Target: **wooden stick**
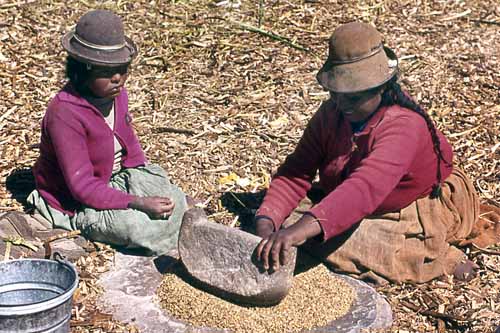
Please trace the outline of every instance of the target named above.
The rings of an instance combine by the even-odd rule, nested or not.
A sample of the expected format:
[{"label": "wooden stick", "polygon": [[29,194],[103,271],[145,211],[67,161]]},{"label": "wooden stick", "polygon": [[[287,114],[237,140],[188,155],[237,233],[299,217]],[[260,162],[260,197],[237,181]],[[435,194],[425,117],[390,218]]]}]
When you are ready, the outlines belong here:
[{"label": "wooden stick", "polygon": [[472,19],[465,17],[460,17],[461,19],[470,20],[470,21],[480,23],[492,25],[499,25],[500,27],[500,22],[488,20],[478,19]]},{"label": "wooden stick", "polygon": [[306,52],[310,52],[314,54],[311,49],[305,47],[301,45],[295,43],[288,38],[277,34],[270,31],[267,31],[251,25],[236,21],[226,19],[226,18],[218,16],[210,16],[205,19],[213,19],[225,21],[240,28],[240,29],[261,34],[272,39],[279,41],[289,46]]},{"label": "wooden stick", "polygon": [[469,322],[470,320],[460,317],[443,313],[440,313],[435,311],[422,309],[417,306],[405,301],[401,301],[401,304],[406,307],[416,312],[416,313],[424,315],[449,321],[458,322]]},{"label": "wooden stick", "polygon": [[234,193],[230,192],[229,192],[231,195],[243,208],[247,208],[246,206]]},{"label": "wooden stick", "polygon": [[156,128],[155,131],[157,133],[175,133],[192,135],[196,134],[196,132],[192,130],[188,129],[177,128],[169,127],[158,127],[160,128]]},{"label": "wooden stick", "polygon": [[26,247],[34,252],[38,251],[38,247],[20,236],[9,236],[5,238],[4,237],[3,241],[8,244],[12,244],[13,245]]},{"label": "wooden stick", "polygon": [[236,216],[233,220],[229,225],[229,227],[234,228],[239,218],[239,216]]},{"label": "wooden stick", "polygon": [[472,246],[478,250],[484,253],[492,255],[500,255],[500,251],[490,250],[489,249],[480,247],[473,243],[472,242]]},{"label": "wooden stick", "polygon": [[43,242],[45,243],[49,243],[54,241],[57,240],[65,238],[73,238],[81,234],[81,232],[80,230],[76,230],[74,231],[66,232],[50,237]]},{"label": "wooden stick", "polygon": [[440,20],[442,21],[448,21],[456,19],[462,18],[468,15],[472,12],[470,9],[467,9],[467,10],[461,13],[458,13],[444,18]]},{"label": "wooden stick", "polygon": [[10,242],[6,242],[6,247],[3,261],[8,261],[10,256],[11,247],[11,243]]},{"label": "wooden stick", "polygon": [[264,14],[264,0],[259,0],[259,8],[258,27],[260,28],[262,26]]},{"label": "wooden stick", "polygon": [[315,54],[311,49],[295,43],[288,37],[281,36],[271,31],[264,30],[259,28],[252,25],[241,22],[226,19],[226,18],[218,16],[210,16],[205,19],[212,19],[224,21],[228,22],[234,25],[243,30],[254,32],[278,41],[296,49],[314,54]]},{"label": "wooden stick", "polygon": [[297,44],[293,42],[288,38],[277,34],[270,31],[267,31],[254,26],[239,22],[232,21],[228,21],[231,23],[237,26],[243,30],[246,30],[252,32],[258,33],[262,35],[281,42],[293,48],[307,52],[311,52],[311,50],[301,45]]}]

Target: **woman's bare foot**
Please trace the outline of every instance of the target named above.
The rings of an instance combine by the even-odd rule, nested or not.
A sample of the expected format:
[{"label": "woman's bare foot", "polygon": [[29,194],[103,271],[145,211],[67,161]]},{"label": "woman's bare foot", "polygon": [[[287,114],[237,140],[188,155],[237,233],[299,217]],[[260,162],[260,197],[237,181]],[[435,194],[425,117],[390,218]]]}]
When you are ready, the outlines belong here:
[{"label": "woman's bare foot", "polygon": [[467,259],[465,259],[456,266],[453,274],[454,276],[457,280],[467,282],[471,280],[475,277],[477,276],[477,272],[479,268],[479,266],[475,263]]},{"label": "woman's bare foot", "polygon": [[186,195],[186,200],[188,208],[188,209],[192,208],[197,207],[203,203],[199,201],[188,195]]}]

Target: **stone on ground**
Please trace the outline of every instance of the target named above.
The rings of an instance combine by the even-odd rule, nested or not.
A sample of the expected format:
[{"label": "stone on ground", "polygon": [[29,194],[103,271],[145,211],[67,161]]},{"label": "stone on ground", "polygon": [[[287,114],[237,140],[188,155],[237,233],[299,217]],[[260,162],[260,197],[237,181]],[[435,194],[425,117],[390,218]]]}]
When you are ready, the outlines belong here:
[{"label": "stone on ground", "polygon": [[[16,211],[11,211],[4,213],[0,213],[0,255],[2,260],[5,256],[6,250],[8,242],[10,243],[10,250],[8,251],[9,259],[30,258],[41,258],[52,257],[53,253],[58,253],[69,261],[75,262],[80,257],[88,254],[86,250],[88,243],[82,236],[78,236],[69,238],[65,237],[68,232],[62,229],[53,229],[50,222],[37,214],[31,215]],[[25,244],[33,245],[35,247],[30,247],[8,241],[9,239],[22,239]],[[55,237],[61,237],[62,238],[51,240],[46,248],[46,242]]]},{"label": "stone on ground", "polygon": [[261,238],[238,229],[226,226],[208,221],[203,210],[198,208],[187,210],[184,216],[179,237],[179,252],[182,262],[191,276],[201,283],[201,287],[216,295],[233,301],[257,305],[269,305],[276,304],[285,297],[291,287],[296,258],[296,248],[291,249],[291,260],[277,271],[272,273],[263,270],[257,262],[255,250]]}]

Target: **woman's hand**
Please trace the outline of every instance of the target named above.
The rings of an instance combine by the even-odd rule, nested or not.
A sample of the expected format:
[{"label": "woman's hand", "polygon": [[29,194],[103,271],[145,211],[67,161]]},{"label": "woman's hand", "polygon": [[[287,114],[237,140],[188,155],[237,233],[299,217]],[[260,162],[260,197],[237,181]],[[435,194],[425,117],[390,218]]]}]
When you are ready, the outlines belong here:
[{"label": "woman's hand", "polygon": [[278,230],[262,240],[257,247],[257,260],[260,261],[265,270],[275,271],[279,270],[280,266],[286,265],[290,259],[290,250],[292,246],[298,246],[302,244],[308,239],[319,235],[322,231],[320,224],[314,216],[306,214],[296,223],[288,228]]},{"label": "woman's hand", "polygon": [[266,217],[258,217],[255,222],[256,226],[256,235],[262,238],[266,238],[270,236],[274,231],[274,225],[271,219],[270,219]]},{"label": "woman's hand", "polygon": [[166,218],[171,215],[175,205],[173,201],[166,197],[159,197],[155,196],[151,197],[136,197],[129,203],[129,208],[137,209],[147,214],[151,217],[157,219]]}]

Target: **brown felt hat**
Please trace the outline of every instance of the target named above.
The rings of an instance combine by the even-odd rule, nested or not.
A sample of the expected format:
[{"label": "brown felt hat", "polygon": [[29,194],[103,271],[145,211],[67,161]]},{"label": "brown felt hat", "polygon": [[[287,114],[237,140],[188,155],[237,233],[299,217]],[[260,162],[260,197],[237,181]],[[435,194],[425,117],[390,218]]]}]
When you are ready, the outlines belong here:
[{"label": "brown felt hat", "polygon": [[130,63],[137,54],[137,50],[136,46],[132,40],[124,35],[124,28],[121,18],[112,12],[107,10],[92,10],[83,15],[79,20],[75,28],[63,36],[62,41],[62,45],[69,55],[80,61],[87,63],[104,66],[116,66]]},{"label": "brown felt hat", "polygon": [[397,74],[398,68],[398,63],[397,58],[393,51],[388,48],[383,46],[380,34],[375,28],[368,24],[357,22],[352,22],[339,26],[333,33],[329,40],[329,53],[328,58],[323,66],[317,74],[317,79],[321,86],[330,91],[341,93],[352,93],[364,91],[380,86],[388,81]]}]

